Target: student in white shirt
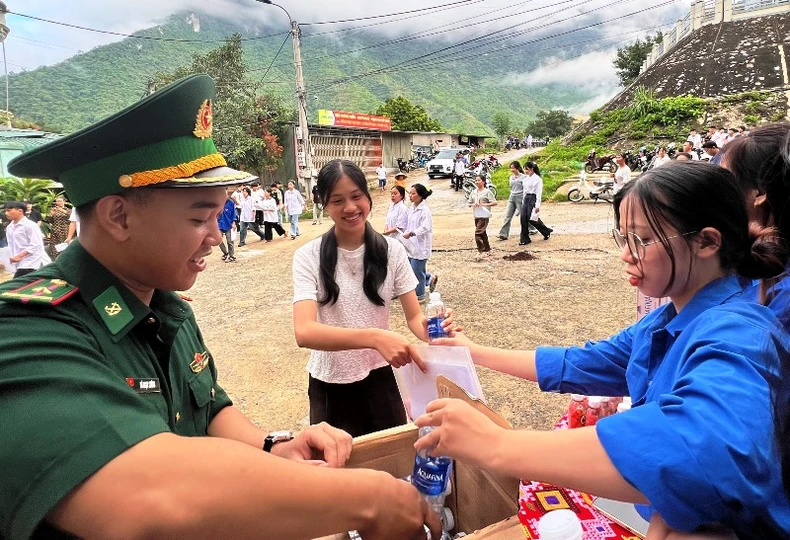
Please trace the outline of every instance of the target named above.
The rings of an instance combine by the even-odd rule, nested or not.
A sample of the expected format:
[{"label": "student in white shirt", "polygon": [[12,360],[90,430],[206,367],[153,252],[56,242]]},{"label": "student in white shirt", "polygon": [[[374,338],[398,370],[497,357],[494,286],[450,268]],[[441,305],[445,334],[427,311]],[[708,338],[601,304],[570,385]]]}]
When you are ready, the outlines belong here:
[{"label": "student in white shirt", "polygon": [[10,256],[10,262],[16,265],[15,278],[28,274],[51,262],[45,251],[41,229],[36,223],[25,217],[25,203],[20,201],[10,201],[5,204],[5,213],[10,222],[6,229],[6,233]]},{"label": "student in white shirt", "polygon": [[695,129],[691,129],[688,138],[687,136],[687,141],[692,144],[692,149],[697,149],[701,148],[702,141],[702,137],[699,135]]},{"label": "student in white shirt", "polygon": [[376,172],[378,180],[379,190],[385,191],[387,178],[386,179],[387,171],[382,162],[377,168]]},{"label": "student in white shirt", "polygon": [[404,200],[406,195],[405,188],[399,185],[395,185],[390,191],[392,204],[390,206],[387,213],[383,234],[396,236],[398,230],[405,232],[408,225],[408,209],[405,204]]},{"label": "student in white shirt", "polygon": [[520,218],[521,224],[520,240],[519,245],[526,245],[530,243],[529,228],[530,224],[538,230],[547,241],[554,230],[543,223],[539,215],[541,203],[543,187],[542,179],[539,174],[539,166],[533,161],[527,161],[524,166],[525,174],[523,184],[524,199],[522,205]]},{"label": "student in white shirt", "polygon": [[[332,160],[320,170],[317,183],[328,214],[335,224],[327,233],[296,250],[293,263],[294,301],[294,332],[298,346],[312,349],[308,365],[311,424],[325,421],[356,436],[403,424],[407,419],[392,369],[414,361],[424,368],[416,349],[406,337],[390,330],[390,305],[393,298],[399,298],[410,331],[420,340],[427,341],[427,320],[417,300],[415,289],[418,284],[403,246],[397,241],[377,233],[367,219],[372,207],[372,201],[364,174],[358,166],[348,160]],[[445,330],[454,334],[451,314],[445,321]]]},{"label": "student in white shirt", "polygon": [[658,155],[654,161],[653,168],[661,166],[672,161],[672,159],[667,155],[666,148],[663,146],[659,148]]},{"label": "student in white shirt", "polygon": [[473,208],[473,212],[475,224],[475,240],[478,251],[478,260],[483,257],[490,255],[491,250],[487,234],[487,227],[492,214],[491,207],[497,204],[494,194],[491,191],[486,185],[486,179],[481,175],[477,175],[475,179],[476,189],[471,192],[469,198],[469,206]]},{"label": "student in white shirt", "polygon": [[625,157],[621,154],[617,154],[615,157],[615,162],[618,166],[616,172],[612,174],[614,181],[614,192],[617,193],[627,183],[631,180],[631,171],[626,162]]},{"label": "student in white shirt", "polygon": [[298,236],[300,236],[299,223],[299,218],[303,211],[304,211],[305,201],[301,193],[295,189],[295,182],[292,180],[287,183],[287,189],[284,195],[284,202],[286,210],[290,223],[290,231],[291,239],[294,239]]},{"label": "student in white shirt", "polygon": [[428,301],[428,295],[425,290],[426,285],[431,293],[435,288],[438,277],[426,271],[427,260],[431,257],[432,245],[432,215],[430,209],[425,201],[433,192],[421,184],[414,184],[411,188],[409,194],[412,205],[409,211],[407,231],[404,235],[404,239],[411,239],[413,250],[409,258],[413,270],[418,282],[416,292],[419,302]]}]

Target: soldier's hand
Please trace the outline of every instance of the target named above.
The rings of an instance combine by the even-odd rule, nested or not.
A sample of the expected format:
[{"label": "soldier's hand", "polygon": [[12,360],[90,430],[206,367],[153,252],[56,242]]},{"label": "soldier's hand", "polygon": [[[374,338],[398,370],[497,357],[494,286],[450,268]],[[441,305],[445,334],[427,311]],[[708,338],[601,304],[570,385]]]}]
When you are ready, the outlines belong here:
[{"label": "soldier's hand", "polygon": [[309,427],[297,435],[293,440],[277,444],[272,447],[272,453],[277,456],[299,461],[312,461],[321,460],[331,467],[342,467],[350,456],[352,444],[352,438],[347,432],[333,427],[323,422]]},{"label": "soldier's hand", "polygon": [[373,521],[370,526],[358,531],[364,540],[375,539],[387,540],[392,539],[426,540],[426,534],[424,528],[426,524],[430,530],[433,540],[439,540],[441,536],[441,523],[438,515],[429,508],[423,497],[410,483],[394,478],[386,473],[374,472],[382,477],[377,485],[379,493],[373,502],[375,511]]}]

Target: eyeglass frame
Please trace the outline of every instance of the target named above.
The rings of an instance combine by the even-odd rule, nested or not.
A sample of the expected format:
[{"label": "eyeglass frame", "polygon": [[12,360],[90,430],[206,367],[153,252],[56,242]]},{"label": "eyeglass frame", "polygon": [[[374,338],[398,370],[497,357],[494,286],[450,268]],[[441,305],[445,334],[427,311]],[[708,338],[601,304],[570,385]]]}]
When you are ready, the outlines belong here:
[{"label": "eyeglass frame", "polygon": [[[643,241],[640,236],[633,232],[627,232],[626,235],[621,234],[617,228],[613,228],[611,231],[612,238],[619,249],[622,250],[625,245],[627,245],[631,254],[636,260],[640,261],[644,260],[646,253],[646,248],[662,241],[661,239],[658,239],[646,242]],[[667,237],[664,240],[669,240],[699,233],[701,231],[692,231]],[[641,245],[641,254],[633,249],[629,243],[627,237],[629,236],[635,238],[637,247]],[[624,244],[620,244],[621,240]]]}]

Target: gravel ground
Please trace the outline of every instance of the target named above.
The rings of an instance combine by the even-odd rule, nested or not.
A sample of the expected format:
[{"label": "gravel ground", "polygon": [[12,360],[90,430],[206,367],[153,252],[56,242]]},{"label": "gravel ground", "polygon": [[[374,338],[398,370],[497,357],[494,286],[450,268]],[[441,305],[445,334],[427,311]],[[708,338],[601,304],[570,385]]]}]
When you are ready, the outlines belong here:
[{"label": "gravel ground", "polygon": [[[434,217],[434,252],[427,269],[439,276],[439,289],[446,303],[455,309],[456,319],[472,339],[479,343],[512,349],[532,349],[541,345],[569,345],[606,337],[635,320],[635,293],[623,278],[622,267],[608,232],[614,222],[610,205],[602,203],[544,203],[540,215],[555,232],[547,242],[537,236],[527,251],[532,257],[512,257],[525,250],[518,245],[518,225],[514,227],[507,242],[495,240],[504,215],[504,204],[495,207],[489,230],[494,255],[483,262],[475,262],[474,222],[462,194],[449,190],[449,179],[429,180],[424,173],[413,172],[408,182],[422,182],[435,190],[428,202]],[[293,336],[291,263],[294,250],[329,229],[332,221],[326,218],[322,226],[301,222],[302,236],[296,240],[284,239],[265,244],[252,235],[246,248],[238,250],[238,263],[223,264],[218,248],[209,258],[209,266],[188,293],[207,344],[217,361],[221,383],[239,408],[264,429],[299,429],[306,424],[308,411],[306,362],[310,351],[298,349]],[[489,404],[517,427],[549,430],[566,407],[568,396],[543,394],[535,384],[478,367],[479,378]],[[380,230],[389,204],[388,192],[375,191],[371,222]],[[411,337],[398,304],[392,311],[392,328]],[[499,158],[504,164],[520,155],[512,152]]]}]

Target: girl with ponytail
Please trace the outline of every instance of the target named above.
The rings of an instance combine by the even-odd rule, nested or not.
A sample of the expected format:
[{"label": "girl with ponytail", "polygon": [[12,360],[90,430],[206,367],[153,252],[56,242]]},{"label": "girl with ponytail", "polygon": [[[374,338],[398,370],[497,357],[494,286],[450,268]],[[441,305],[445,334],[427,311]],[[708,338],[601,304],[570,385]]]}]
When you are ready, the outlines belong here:
[{"label": "girl with ponytail", "polygon": [[785,264],[784,250],[771,231],[750,224],[740,188],[730,171],[703,162],[669,163],[644,173],[623,187],[614,200],[617,228],[612,231],[629,284],[651,297],[668,296],[672,300],[613,337],[579,347],[541,347],[534,351],[510,351],[477,345],[459,332],[454,339],[437,340],[437,345],[461,345],[469,347],[475,363],[537,382],[544,391],[632,397],[633,409],[601,419],[593,426],[549,432],[504,430],[459,400],[438,400],[428,405],[427,414],[416,419],[417,426],[437,426],[415,446],[507,475],[550,483],[636,504],[643,517],[684,533],[698,532],[710,526],[724,526],[741,538],[785,538],[790,530],[790,503],[783,490],[772,412],[771,385],[790,350],[790,339],[769,308],[744,299],[739,276],[761,280],[781,273]]},{"label": "girl with ponytail", "polygon": [[[312,349],[308,365],[309,379],[310,423],[315,424],[324,421],[357,436],[406,423],[407,419],[392,369],[414,361],[424,370],[424,366],[415,347],[404,336],[389,330],[390,302],[396,298],[400,300],[409,328],[417,338],[427,342],[427,320],[419,305],[415,291],[418,285],[403,245],[376,232],[367,219],[373,205],[364,172],[351,161],[333,159],[318,174],[317,188],[327,214],[334,222],[334,226],[322,236],[306,244],[295,252],[293,266],[294,296],[294,332],[298,346]],[[445,331],[452,332],[452,315],[444,323]]]}]

